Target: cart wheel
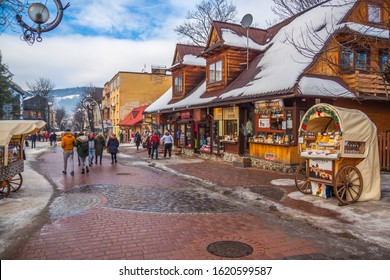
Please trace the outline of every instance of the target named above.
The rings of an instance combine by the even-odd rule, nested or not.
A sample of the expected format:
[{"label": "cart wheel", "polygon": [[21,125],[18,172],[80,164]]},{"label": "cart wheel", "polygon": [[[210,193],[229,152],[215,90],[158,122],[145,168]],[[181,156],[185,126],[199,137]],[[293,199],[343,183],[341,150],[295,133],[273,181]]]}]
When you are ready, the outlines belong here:
[{"label": "cart wheel", "polygon": [[5,181],[0,181],[0,199],[2,199],[8,197],[9,194],[11,189],[10,184],[8,180],[3,180]]},{"label": "cart wheel", "polygon": [[312,194],[311,183],[308,179],[308,176],[306,170],[306,161],[305,161],[298,166],[295,173],[295,183],[298,190],[304,194]]},{"label": "cart wheel", "polygon": [[335,179],[335,184],[334,188],[336,197],[340,201],[340,205],[346,205],[351,204],[357,201],[362,193],[363,185],[363,181],[361,173],[355,166],[351,165],[346,165],[341,168],[338,172]]},{"label": "cart wheel", "polygon": [[12,193],[13,192],[15,192],[19,190],[22,185],[23,181],[23,178],[21,173],[20,173],[16,175],[9,181],[10,183]]}]

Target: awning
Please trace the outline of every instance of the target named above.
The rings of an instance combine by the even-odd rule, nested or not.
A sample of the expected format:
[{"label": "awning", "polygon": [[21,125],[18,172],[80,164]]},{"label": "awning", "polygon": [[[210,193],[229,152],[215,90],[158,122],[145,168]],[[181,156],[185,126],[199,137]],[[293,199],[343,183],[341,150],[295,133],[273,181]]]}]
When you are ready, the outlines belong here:
[{"label": "awning", "polygon": [[14,135],[20,135],[30,133],[34,133],[38,131],[43,128],[46,124],[47,123],[41,120],[1,120],[0,123],[0,146],[3,146],[7,144]]},{"label": "awning", "polygon": [[143,119],[143,114],[144,110],[150,105],[146,105],[144,106],[138,107],[133,109],[123,120],[118,123],[119,126],[134,126],[139,124],[142,123]]}]

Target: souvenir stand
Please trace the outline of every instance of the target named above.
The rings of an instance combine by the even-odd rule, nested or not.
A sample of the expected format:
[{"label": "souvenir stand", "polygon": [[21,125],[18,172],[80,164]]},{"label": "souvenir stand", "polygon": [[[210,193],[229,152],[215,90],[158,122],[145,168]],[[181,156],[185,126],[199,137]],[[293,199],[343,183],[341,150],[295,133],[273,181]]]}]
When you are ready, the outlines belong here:
[{"label": "souvenir stand", "polygon": [[4,198],[8,196],[11,191],[15,192],[20,188],[23,182],[22,172],[24,171],[23,153],[24,143],[24,134],[34,133],[38,131],[47,124],[43,121],[37,120],[33,121],[23,120],[11,120],[9,121],[5,120],[0,122],[0,198]]},{"label": "souvenir stand", "polygon": [[375,126],[367,116],[360,111],[342,108],[327,104],[321,103],[310,108],[303,117],[299,131],[299,154],[306,160],[299,165],[296,171],[295,181],[297,189],[305,194],[312,194],[326,198],[334,195],[339,201],[339,205],[347,205],[357,201],[380,200],[380,171],[378,151],[377,131]]}]

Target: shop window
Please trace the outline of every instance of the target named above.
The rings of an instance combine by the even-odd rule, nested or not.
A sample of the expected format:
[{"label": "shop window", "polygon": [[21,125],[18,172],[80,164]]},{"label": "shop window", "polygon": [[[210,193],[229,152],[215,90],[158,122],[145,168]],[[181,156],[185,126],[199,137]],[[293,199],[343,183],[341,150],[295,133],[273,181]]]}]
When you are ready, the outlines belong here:
[{"label": "shop window", "polygon": [[185,124],[181,124],[180,127],[181,132],[180,137],[180,146],[183,147],[188,148],[192,148],[192,127],[191,123],[187,123]]},{"label": "shop window", "polygon": [[212,151],[215,153],[219,153],[223,151],[224,149],[223,144],[224,143],[220,141],[220,121],[215,121],[214,120],[212,130],[213,128],[213,136]]},{"label": "shop window", "polygon": [[222,81],[222,61],[218,61],[218,62],[210,64],[209,67],[209,82],[212,83]]},{"label": "shop window", "polygon": [[182,93],[183,89],[183,81],[182,83],[183,77],[181,76],[177,76],[179,77],[175,77],[174,82],[174,92],[175,94]]},{"label": "shop window", "polygon": [[199,149],[201,152],[205,152],[210,153],[211,151],[211,146],[210,129],[210,125],[209,123],[205,123],[205,124],[200,123],[199,126]]},{"label": "shop window", "polygon": [[377,23],[381,22],[381,8],[379,6],[371,4],[368,4],[368,9],[367,7],[368,13],[368,21],[370,22]]},{"label": "shop window", "polygon": [[226,140],[237,140],[238,133],[237,124],[237,120],[225,120],[224,123],[224,132]]}]

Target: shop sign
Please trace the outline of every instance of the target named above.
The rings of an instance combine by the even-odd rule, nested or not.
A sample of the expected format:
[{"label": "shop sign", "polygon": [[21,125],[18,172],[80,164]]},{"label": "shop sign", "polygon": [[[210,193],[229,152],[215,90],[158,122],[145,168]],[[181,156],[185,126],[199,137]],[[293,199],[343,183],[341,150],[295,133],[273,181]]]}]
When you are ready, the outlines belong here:
[{"label": "shop sign", "polygon": [[265,158],[266,160],[275,161],[275,154],[270,153],[266,153],[265,156]]},{"label": "shop sign", "polygon": [[284,107],[284,103],[282,99],[277,99],[273,100],[263,100],[255,102],[255,111],[256,113],[278,109],[282,109]]},{"label": "shop sign", "polygon": [[328,160],[310,159],[309,162],[309,173],[310,177],[316,179],[331,182],[333,181],[333,161]]},{"label": "shop sign", "polygon": [[238,118],[238,116],[239,108],[236,106],[233,107],[223,108],[223,119],[226,120],[237,120]]},{"label": "shop sign", "polygon": [[108,120],[103,120],[103,127],[105,128],[112,127],[111,120],[112,119],[106,119]]},{"label": "shop sign", "polygon": [[190,119],[191,117],[190,111],[188,110],[186,111],[182,111],[181,114],[181,119]]},{"label": "shop sign", "polygon": [[214,108],[214,120],[222,120],[223,115],[222,112],[222,108]]},{"label": "shop sign", "polygon": [[261,128],[270,128],[270,119],[268,118],[260,118],[259,121],[258,127]]}]

